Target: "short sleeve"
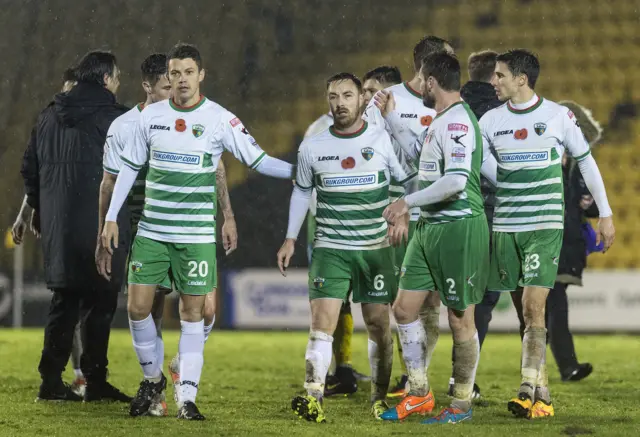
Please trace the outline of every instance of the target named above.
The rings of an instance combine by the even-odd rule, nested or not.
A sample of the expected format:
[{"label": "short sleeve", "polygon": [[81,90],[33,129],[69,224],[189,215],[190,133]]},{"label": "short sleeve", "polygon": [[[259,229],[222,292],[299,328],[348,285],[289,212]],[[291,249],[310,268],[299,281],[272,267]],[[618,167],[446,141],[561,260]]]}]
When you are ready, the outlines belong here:
[{"label": "short sleeve", "polygon": [[578,162],[590,155],[590,148],[579,126],[579,124],[575,115],[571,110],[563,107],[561,124],[563,133],[562,143],[568,151]]},{"label": "short sleeve", "polygon": [[135,124],[132,135],[128,135],[124,140],[123,149],[120,157],[123,165],[124,164],[136,171],[138,171],[149,161],[149,147],[148,143],[149,135],[149,127],[143,111],[140,118]]},{"label": "short sleeve", "polygon": [[222,139],[222,143],[223,147],[235,156],[239,160],[254,170],[266,156],[266,152],[261,149],[257,142],[250,134],[239,118],[227,111],[227,113],[222,120],[222,128],[223,132]]},{"label": "short sleeve", "polygon": [[446,127],[443,126],[444,134],[440,137],[444,163],[444,174],[456,174],[463,175],[468,177],[471,171],[472,154],[474,150],[475,142],[475,131],[471,119],[467,119],[463,122],[456,122],[448,123]]},{"label": "short sleeve", "polygon": [[103,166],[104,171],[116,175],[119,173],[121,166],[121,159],[120,155],[122,154],[124,147],[122,140],[117,131],[118,122],[114,121],[109,127],[105,141],[104,149]]},{"label": "short sleeve", "polygon": [[310,190],[313,186],[313,179],[312,158],[310,154],[310,150],[307,143],[303,142],[300,147],[298,153],[296,175],[295,182],[298,187],[304,190]]}]

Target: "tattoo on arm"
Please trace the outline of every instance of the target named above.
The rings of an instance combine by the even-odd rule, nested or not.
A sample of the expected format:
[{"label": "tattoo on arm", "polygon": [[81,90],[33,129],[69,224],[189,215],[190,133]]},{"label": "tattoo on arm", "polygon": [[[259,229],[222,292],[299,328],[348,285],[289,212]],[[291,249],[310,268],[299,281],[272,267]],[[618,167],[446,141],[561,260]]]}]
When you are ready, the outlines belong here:
[{"label": "tattoo on arm", "polygon": [[233,211],[231,207],[230,199],[227,185],[226,174],[226,170],[222,160],[220,160],[218,166],[216,173],[217,193],[217,198],[221,209],[225,218],[229,217],[233,217]]}]

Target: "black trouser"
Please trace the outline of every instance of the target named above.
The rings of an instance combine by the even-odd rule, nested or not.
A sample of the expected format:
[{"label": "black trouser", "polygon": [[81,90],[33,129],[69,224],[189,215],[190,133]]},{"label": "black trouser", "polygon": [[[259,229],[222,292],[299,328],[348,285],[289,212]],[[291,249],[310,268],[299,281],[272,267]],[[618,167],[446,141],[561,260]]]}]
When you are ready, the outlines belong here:
[{"label": "black trouser", "polygon": [[61,376],[71,352],[75,326],[82,314],[81,331],[83,350],[81,358],[81,369],[88,383],[99,383],[106,380],[108,360],[107,354],[111,324],[116,309],[118,293],[114,289],[108,290],[82,290],[62,288],[53,290],[48,319],[45,329],[44,346],[38,369],[44,382],[54,384],[61,381]]},{"label": "black trouser", "polygon": [[[568,286],[567,284],[556,282],[550,291],[547,298],[546,305],[545,319],[547,331],[547,342],[550,346],[562,377],[566,376],[576,369],[579,365],[576,354],[572,335],[569,328],[568,315],[568,299],[566,291]],[[522,310],[522,305],[515,305],[520,323],[520,334],[522,339],[524,333],[525,325]],[[519,293],[521,303],[521,292],[520,295]]]}]

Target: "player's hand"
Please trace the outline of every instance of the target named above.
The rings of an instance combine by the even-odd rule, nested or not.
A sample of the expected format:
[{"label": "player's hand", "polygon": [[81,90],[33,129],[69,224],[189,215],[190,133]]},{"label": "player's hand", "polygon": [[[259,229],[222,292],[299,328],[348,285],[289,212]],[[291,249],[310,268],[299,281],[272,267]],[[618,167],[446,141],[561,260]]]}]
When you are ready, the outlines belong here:
[{"label": "player's hand", "polygon": [[382,116],[386,118],[390,112],[395,110],[396,105],[393,93],[385,90],[381,90],[374,95],[374,103],[378,108],[381,112]]},{"label": "player's hand", "polygon": [[388,230],[388,236],[390,244],[394,247],[398,247],[404,243],[408,242],[408,225],[406,225],[404,220],[399,220],[396,225],[389,225]]},{"label": "player's hand", "polygon": [[112,255],[107,251],[105,247],[102,243],[102,237],[98,241],[95,254],[95,260],[97,269],[100,275],[109,281],[110,281],[111,277]]},{"label": "player's hand", "polygon": [[21,214],[19,215],[14,223],[12,227],[11,233],[14,244],[19,245],[22,243],[26,229],[27,229],[27,225]]},{"label": "player's hand", "polygon": [[593,196],[589,195],[582,195],[581,198],[580,203],[580,207],[584,210],[588,210],[594,202]]},{"label": "player's hand", "polygon": [[110,255],[113,255],[113,249],[118,248],[119,232],[118,226],[117,222],[110,221],[106,221],[101,235],[101,244]]},{"label": "player's hand", "polygon": [[277,254],[278,266],[280,271],[282,275],[286,277],[286,271],[289,265],[291,259],[294,253],[295,247],[295,239],[287,238],[284,242]]},{"label": "player's hand", "polygon": [[223,246],[225,250],[225,255],[228,255],[237,249],[237,243],[238,239],[237,228],[235,220],[233,216],[225,217],[223,226],[222,227],[222,232]]},{"label": "player's hand", "polygon": [[404,199],[399,199],[390,205],[386,207],[383,213],[383,217],[387,220],[388,223],[392,225],[396,225],[401,218],[406,214],[408,214],[408,205]]},{"label": "player's hand", "polygon": [[40,216],[39,211],[33,209],[31,214],[30,223],[30,229],[33,234],[39,239],[41,236],[41,231]]},{"label": "player's hand", "polygon": [[615,239],[615,229],[612,216],[600,218],[598,222],[596,234],[596,245],[600,245],[601,240],[604,244],[603,252],[606,252],[612,245]]}]

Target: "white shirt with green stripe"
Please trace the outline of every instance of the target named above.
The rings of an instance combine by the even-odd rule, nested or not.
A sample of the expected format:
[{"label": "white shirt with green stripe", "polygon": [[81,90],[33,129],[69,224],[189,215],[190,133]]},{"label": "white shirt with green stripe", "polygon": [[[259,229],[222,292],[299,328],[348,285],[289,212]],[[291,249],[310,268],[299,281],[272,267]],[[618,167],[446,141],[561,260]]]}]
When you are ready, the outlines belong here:
[{"label": "white shirt with green stripe", "polygon": [[[436,114],[436,110],[424,106],[421,94],[410,87],[408,83],[404,82],[385,89],[393,94],[396,104],[395,110],[398,114],[400,122],[417,137],[429,126]],[[408,173],[417,173],[417,163],[407,155],[394,137],[391,128],[375,105],[375,100],[371,99],[365,110],[363,117],[368,122],[385,128],[391,137],[395,152],[400,162]],[[406,191],[403,185],[392,179],[390,187],[390,198],[394,201],[404,196]],[[411,208],[410,215],[411,222],[420,218],[420,208]],[[415,191],[417,187],[413,186],[411,191]]]},{"label": "white shirt with green stripe", "polygon": [[[476,216],[484,213],[483,200],[480,189],[480,169],[482,165],[482,141],[477,120],[466,103],[459,101],[435,116],[428,131],[424,131],[415,143],[416,153],[420,153],[419,170],[419,191],[406,197],[407,203],[421,205],[421,219],[430,224],[442,224]],[[434,187],[427,191],[430,186],[446,182],[440,180],[448,175],[457,176],[456,181],[460,179],[460,190],[455,190],[452,195],[439,201],[426,203],[419,201],[424,194],[436,188]]]},{"label": "white shirt with green stripe", "polygon": [[[520,232],[547,229],[564,229],[564,213],[562,159],[565,149],[579,162],[590,157],[590,148],[579,127],[575,115],[566,107],[534,95],[530,101],[517,106],[510,102],[487,112],[480,121],[480,125],[484,142],[485,153],[493,152],[497,160],[497,198],[492,231],[501,232]],[[604,193],[605,211],[610,210]],[[598,172],[597,179],[602,183]]]},{"label": "white shirt with green stripe", "polygon": [[[134,134],[136,125],[140,119],[140,115],[143,109],[143,104],[138,104],[133,108],[115,119],[109,127],[104,147],[103,168],[105,172],[115,175],[119,174],[122,163],[120,156],[124,149],[126,142]],[[133,187],[130,192],[127,200],[127,204],[131,215],[131,221],[133,225],[137,225],[141,216],[144,204],[144,192],[146,173],[146,165],[139,172]]]},{"label": "white shirt with green stripe", "polygon": [[[407,184],[413,175],[408,175],[397,159],[389,136],[384,129],[364,122],[362,128],[352,134],[346,135],[337,133],[332,126],[325,131],[303,141],[299,149],[296,182],[297,188],[308,192],[314,187],[317,192],[317,198],[315,248],[329,248],[351,250],[371,250],[388,247],[387,224],[381,213],[389,203],[389,184],[391,177]],[[295,238],[301,223],[291,226],[292,220],[290,216],[290,238]]]},{"label": "white shirt with green stripe", "polygon": [[138,235],[159,241],[179,243],[215,243],[216,185],[216,171],[221,154],[225,149],[254,170],[267,156],[235,115],[203,96],[198,103],[188,108],[175,106],[171,99],[150,105],[141,112],[139,121],[121,156],[123,164],[138,172],[148,163],[144,208],[138,227]]}]

